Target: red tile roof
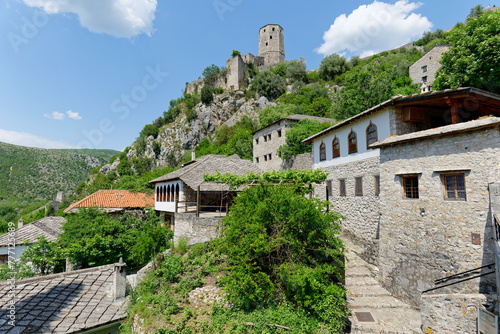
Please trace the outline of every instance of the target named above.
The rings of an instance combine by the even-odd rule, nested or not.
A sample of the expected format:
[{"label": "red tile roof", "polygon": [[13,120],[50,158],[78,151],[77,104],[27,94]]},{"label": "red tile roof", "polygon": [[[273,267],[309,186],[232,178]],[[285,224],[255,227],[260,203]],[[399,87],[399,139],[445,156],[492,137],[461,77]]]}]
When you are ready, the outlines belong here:
[{"label": "red tile roof", "polygon": [[75,208],[89,207],[108,208],[139,208],[154,207],[155,203],[153,194],[149,195],[145,193],[136,192],[136,193],[125,190],[100,190],[95,193],[69,206],[64,212],[66,213]]}]

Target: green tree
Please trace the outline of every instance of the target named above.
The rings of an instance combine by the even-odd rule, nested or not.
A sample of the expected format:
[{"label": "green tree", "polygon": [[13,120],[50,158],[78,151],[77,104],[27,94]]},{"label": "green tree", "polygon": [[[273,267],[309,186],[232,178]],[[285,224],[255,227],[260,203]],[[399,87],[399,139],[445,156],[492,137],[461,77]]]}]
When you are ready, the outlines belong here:
[{"label": "green tree", "polygon": [[63,226],[64,231],[60,237],[60,244],[71,260],[84,268],[115,263],[122,257],[129,267],[135,267],[147,263],[156,253],[166,249],[167,243],[172,235],[167,228],[161,225],[160,219],[152,210],[148,211],[145,220],[140,220],[133,216],[124,215],[117,219],[112,219],[105,213],[95,208],[81,209],[79,213],[69,215],[68,220]]},{"label": "green tree", "polygon": [[344,73],[349,70],[348,62],[344,57],[337,54],[332,54],[323,58],[321,62],[319,70],[319,74],[320,78],[326,81],[332,81],[338,76]]},{"label": "green tree", "polygon": [[201,101],[206,105],[210,104],[213,100],[214,96],[212,87],[209,85],[204,85],[201,91]]},{"label": "green tree", "polygon": [[306,66],[304,63],[297,61],[292,61],[286,64],[286,77],[291,79],[295,81],[306,81],[306,77],[307,73],[306,70]]},{"label": "green tree", "polygon": [[298,92],[294,92],[282,95],[279,99],[278,102],[297,105],[301,108],[301,114],[323,117],[328,116],[331,105],[331,101],[328,89],[320,84],[314,84],[310,86],[302,87]]},{"label": "green tree", "polygon": [[309,145],[302,143],[302,140],[306,139],[314,134],[326,129],[333,124],[326,122],[321,123],[315,120],[308,120],[306,119],[292,124],[289,130],[285,132],[286,140],[286,144],[279,147],[277,153],[283,160],[287,161],[295,155],[310,152],[311,149]]},{"label": "green tree", "polygon": [[232,57],[233,57],[241,55],[240,51],[236,50],[233,50],[231,56]]},{"label": "green tree", "polygon": [[434,84],[436,89],[455,88],[471,86],[490,91],[494,93],[500,93],[500,11],[488,11],[477,17],[468,19],[465,24],[455,27],[452,31],[448,33],[446,40],[452,45],[449,51],[444,53],[441,62],[442,66],[437,72]]},{"label": "green tree", "polygon": [[274,73],[268,70],[257,73],[255,78],[252,84],[255,89],[258,93],[263,95],[271,99],[275,99],[282,95],[285,91],[285,81],[281,76]]},{"label": "green tree", "polygon": [[157,125],[153,124],[148,124],[144,126],[143,130],[141,130],[140,135],[141,137],[145,137],[146,138],[150,136],[152,136],[156,139],[159,133],[159,128]]},{"label": "green tree", "polygon": [[484,12],[484,8],[482,5],[478,4],[478,5],[472,8],[471,8],[470,12],[468,16],[468,19],[473,19],[477,18]]},{"label": "green tree", "polygon": [[64,268],[64,263],[65,259],[61,251],[56,242],[48,242],[43,235],[37,238],[39,240],[34,244],[30,245],[22,254],[21,261],[25,263],[31,262],[31,264],[35,272],[38,272],[43,275],[54,273],[57,268],[60,270]]},{"label": "green tree", "polygon": [[322,319],[332,333],[340,333],[344,325],[346,308],[345,291],[338,282],[342,277],[342,243],[339,237],[340,230],[339,216],[332,212],[326,213],[326,203],[315,199],[307,199],[304,195],[304,188],[300,185],[292,186],[261,184],[244,190],[236,199],[229,216],[224,219],[220,238],[217,242],[220,252],[227,255],[229,273],[223,279],[229,300],[237,307],[247,310],[274,305],[290,303],[298,309],[305,310],[315,317]]},{"label": "green tree", "polygon": [[213,87],[217,78],[222,72],[222,70],[217,66],[213,64],[212,65],[207,67],[203,70],[202,74],[204,77],[205,84],[207,84]]},{"label": "green tree", "polygon": [[259,119],[260,127],[262,128],[267,126],[285,117],[296,114],[301,114],[302,112],[301,108],[293,104],[282,103],[275,106],[268,106],[260,111],[259,115]]}]

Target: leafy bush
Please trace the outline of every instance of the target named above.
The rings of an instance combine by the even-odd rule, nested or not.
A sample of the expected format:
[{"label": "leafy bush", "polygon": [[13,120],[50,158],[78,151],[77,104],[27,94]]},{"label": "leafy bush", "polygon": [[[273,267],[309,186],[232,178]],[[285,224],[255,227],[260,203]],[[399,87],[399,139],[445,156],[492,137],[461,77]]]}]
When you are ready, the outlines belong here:
[{"label": "leafy bush", "polygon": [[34,244],[33,244],[24,251],[20,260],[25,264],[30,263],[34,270],[34,272],[44,275],[50,274],[56,272],[60,272],[64,270],[65,258],[63,253],[56,242],[48,242],[43,235],[38,237],[38,241]]},{"label": "leafy bush", "polygon": [[287,161],[295,155],[310,152],[311,149],[309,145],[302,143],[302,140],[306,139],[314,134],[326,129],[333,125],[327,122],[321,123],[315,120],[306,120],[308,119],[293,123],[290,128],[285,134],[286,138],[286,144],[279,147],[277,153],[283,160]]},{"label": "leafy bush", "polygon": [[123,215],[117,220],[109,218],[108,214],[94,208],[84,209],[79,212],[68,216],[68,220],[63,226],[64,231],[60,237],[60,244],[71,260],[84,268],[115,263],[122,257],[127,264],[131,268],[146,264],[158,253],[166,249],[168,240],[172,237],[172,232],[162,225],[160,218],[151,210],[147,211],[145,218],[140,219],[130,215]]},{"label": "leafy bush", "polygon": [[149,138],[147,137],[152,136],[156,139],[159,133],[159,129],[157,125],[153,124],[148,124],[144,126],[143,130],[141,130],[140,135],[140,137]]},{"label": "leafy bush", "polygon": [[289,302],[297,308],[310,312],[316,317],[321,317],[316,312],[325,304],[335,304],[336,317],[324,320],[338,333],[342,327],[346,310],[345,292],[337,283],[342,277],[342,242],[338,236],[340,231],[339,216],[333,212],[325,213],[327,204],[316,199],[307,199],[299,186],[272,186],[261,184],[244,190],[236,199],[230,214],[223,222],[222,237],[217,241],[220,251],[227,256],[229,274],[222,279],[229,299],[237,307],[247,310]]},{"label": "leafy bush", "polygon": [[476,87],[496,93],[500,93],[500,48],[498,47],[500,31],[500,11],[489,11],[477,16],[477,18],[469,18],[465,24],[455,27],[447,36],[446,41],[452,45],[449,51],[444,53],[441,62],[442,66],[437,72],[434,84],[436,89],[454,88],[463,87]]},{"label": "leafy bush", "polygon": [[133,160],[134,169],[135,169],[137,175],[141,176],[145,174],[150,171],[151,171],[152,167],[152,159],[150,158],[138,158],[134,157]]},{"label": "leafy bush", "polygon": [[217,66],[213,64],[210,66],[206,67],[202,73],[204,77],[204,79],[205,85],[210,85],[212,88],[216,81],[218,76],[223,72],[222,69]]},{"label": "leafy bush", "polygon": [[315,84],[301,88],[297,93],[294,92],[287,94],[281,96],[278,101],[284,103],[298,105],[301,109],[301,114],[323,117],[328,116],[330,111],[331,103],[329,92],[327,88],[318,84]]},{"label": "leafy bush", "polygon": [[201,91],[201,102],[205,104],[206,105],[210,104],[213,100],[214,96],[212,87],[208,85],[204,85]]},{"label": "leafy bush", "polygon": [[292,104],[283,103],[275,106],[268,106],[260,111],[259,115],[259,119],[260,127],[263,128],[285,117],[296,114],[302,114],[302,109],[296,105]]},{"label": "leafy bush", "polygon": [[254,88],[258,93],[263,95],[271,99],[275,99],[282,95],[285,91],[285,84],[284,80],[281,76],[274,73],[268,70],[257,73],[255,78],[252,84]]},{"label": "leafy bush", "polygon": [[140,136],[136,142],[135,148],[136,150],[136,154],[137,156],[141,156],[145,151],[147,146],[147,142],[146,137],[142,136]]},{"label": "leafy bush", "polygon": [[161,152],[161,144],[157,141],[153,141],[152,146],[153,151],[157,157]]},{"label": "leafy bush", "polygon": [[121,160],[117,167],[117,172],[118,172],[120,176],[130,175],[134,175],[134,171],[132,169],[132,165],[128,159],[126,158],[125,158]]},{"label": "leafy bush", "polygon": [[286,64],[286,77],[291,79],[295,81],[306,81],[306,66],[304,63],[296,61],[291,61]]},{"label": "leafy bush", "polygon": [[232,57],[233,57],[241,55],[240,51],[236,50],[233,50],[231,56]]},{"label": "leafy bush", "polygon": [[332,54],[323,58],[321,62],[319,70],[319,74],[320,78],[326,81],[333,81],[338,76],[348,71],[349,70],[349,66],[347,61],[344,57],[337,54]]}]

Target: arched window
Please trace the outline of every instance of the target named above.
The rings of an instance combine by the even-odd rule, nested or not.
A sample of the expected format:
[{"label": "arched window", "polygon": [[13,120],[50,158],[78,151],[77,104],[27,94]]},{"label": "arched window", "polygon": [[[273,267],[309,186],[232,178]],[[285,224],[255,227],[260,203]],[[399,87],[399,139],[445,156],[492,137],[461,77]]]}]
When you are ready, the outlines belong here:
[{"label": "arched window", "polygon": [[163,202],[165,201],[165,195],[166,191],[165,190],[165,186],[162,186],[161,188],[160,201]]},{"label": "arched window", "polygon": [[351,131],[348,136],[348,152],[349,154],[356,153],[357,151],[357,136],[355,132],[351,129]]},{"label": "arched window", "polygon": [[322,142],[320,146],[320,161],[325,161],[326,159],[326,145]]},{"label": "arched window", "polygon": [[369,149],[369,145],[373,144],[374,143],[378,140],[377,130],[377,126],[370,121],[370,123],[366,130],[367,149]]},{"label": "arched window", "polygon": [[155,201],[158,202],[159,200],[159,188],[160,187],[156,186],[155,193]]},{"label": "arched window", "polygon": [[339,157],[340,155],[340,146],[339,139],[335,136],[334,140],[332,142],[332,150],[333,158]]},{"label": "arched window", "polygon": [[173,184],[172,184],[171,188],[170,199],[171,202],[174,202],[175,196],[175,188]]},{"label": "arched window", "polygon": [[177,184],[176,187],[175,191],[176,190],[175,200],[179,201],[179,184]]},{"label": "arched window", "polygon": [[167,197],[166,201],[169,202],[171,201],[170,192],[170,185],[168,185],[167,190]]}]

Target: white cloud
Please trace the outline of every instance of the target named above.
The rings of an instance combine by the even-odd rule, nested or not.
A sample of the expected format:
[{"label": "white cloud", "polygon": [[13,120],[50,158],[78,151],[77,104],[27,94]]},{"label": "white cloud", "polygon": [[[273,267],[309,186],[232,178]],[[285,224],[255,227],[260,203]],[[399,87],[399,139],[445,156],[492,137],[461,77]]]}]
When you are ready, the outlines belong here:
[{"label": "white cloud", "polygon": [[28,133],[21,132],[11,131],[0,129],[0,141],[3,142],[23,146],[43,148],[52,148],[56,149],[69,148],[78,148],[77,146],[67,143],[63,141],[58,141],[45,138],[41,137]]},{"label": "white cloud", "polygon": [[71,13],[76,14],[79,18],[81,25],[93,32],[98,33],[105,33],[117,37],[122,37],[129,38],[144,33],[150,36],[153,29],[153,22],[155,18],[155,13],[157,5],[157,0],[100,0],[96,1],[82,0],[23,0],[25,4],[31,7],[35,7],[42,8],[47,14],[56,14]]},{"label": "white cloud", "polygon": [[337,17],[329,30],[324,33],[323,37],[324,43],[314,51],[326,55],[337,53],[349,56],[369,56],[375,53],[395,48],[407,43],[422,35],[422,33],[431,29],[432,24],[427,18],[413,12],[420,7],[422,3],[417,3],[402,0],[393,4],[376,1],[368,5],[361,5],[349,15],[343,14]]},{"label": "white cloud", "polygon": [[54,111],[52,114],[44,114],[45,117],[57,120],[63,120],[65,118],[65,114],[57,112]]},{"label": "white cloud", "polygon": [[72,110],[69,110],[65,113],[67,113],[68,117],[74,120],[81,120],[82,118],[79,114],[79,113],[71,111]]}]

